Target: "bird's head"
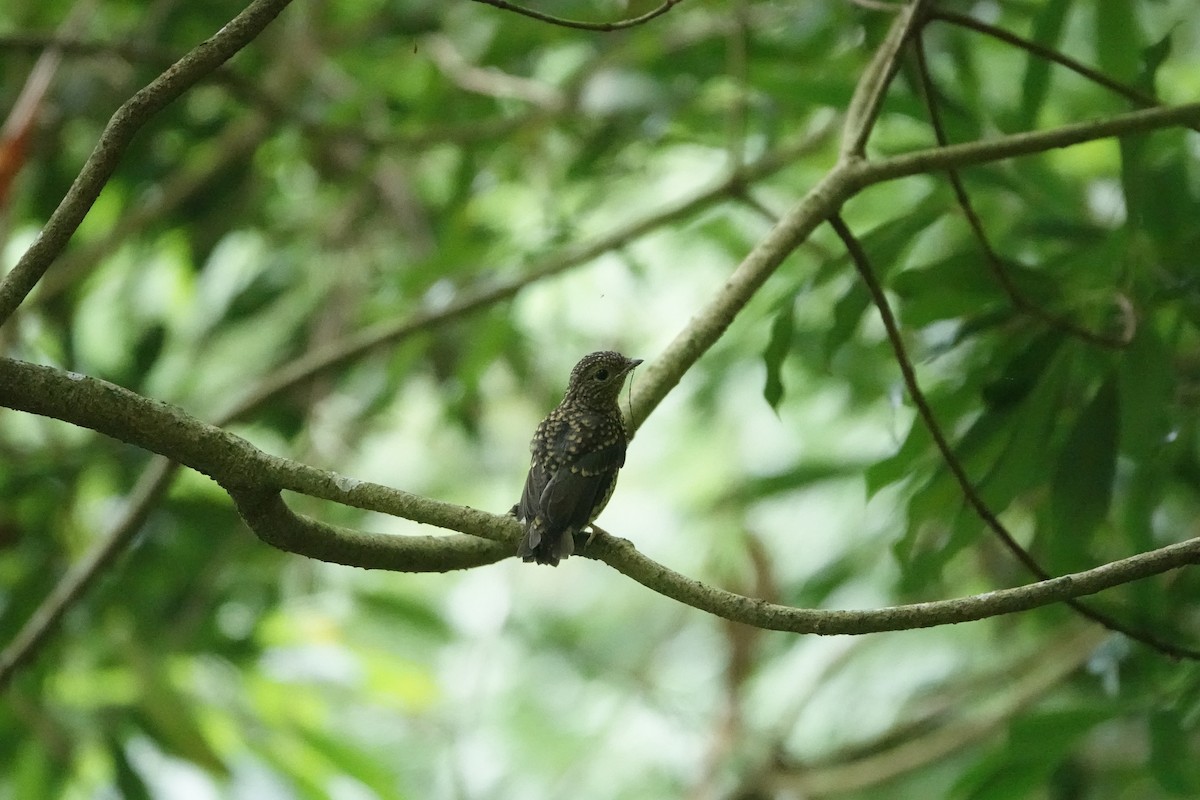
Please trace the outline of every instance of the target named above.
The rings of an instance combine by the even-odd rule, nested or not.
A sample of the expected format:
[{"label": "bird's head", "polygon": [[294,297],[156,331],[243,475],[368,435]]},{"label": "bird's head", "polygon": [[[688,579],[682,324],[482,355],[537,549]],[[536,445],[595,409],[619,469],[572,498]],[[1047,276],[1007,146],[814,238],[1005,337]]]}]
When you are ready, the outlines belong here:
[{"label": "bird's head", "polygon": [[630,359],[619,353],[612,351],[598,351],[585,356],[575,366],[572,371],[566,397],[596,407],[605,407],[616,402],[627,375],[637,366],[642,363],[642,359]]}]

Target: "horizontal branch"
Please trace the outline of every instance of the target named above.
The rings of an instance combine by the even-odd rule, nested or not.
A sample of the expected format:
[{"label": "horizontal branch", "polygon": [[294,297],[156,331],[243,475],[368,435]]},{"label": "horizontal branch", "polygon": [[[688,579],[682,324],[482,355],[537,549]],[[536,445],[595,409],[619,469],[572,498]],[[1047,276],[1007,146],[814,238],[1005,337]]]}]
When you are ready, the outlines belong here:
[{"label": "horizontal branch", "polygon": [[[251,528],[271,545],[325,560],[367,568],[419,571],[460,568],[493,562],[511,553],[520,527],[514,518],[428,499],[380,485],[358,481],[264,453],[245,440],[200,421],[174,406],[148,399],[104,381],[12,359],[0,358],[0,405],[80,425],[168,457],[209,476],[226,488]],[[639,553],[629,541],[602,534],[583,553],[609,565],[656,592],[730,620],[772,630],[820,634],[855,634],[926,627],[974,620],[1036,608],[1200,562],[1200,537],[1082,572],[1024,586],[969,597],[874,610],[838,611],[793,608],[749,598],[685,577]],[[473,544],[466,537],[415,537],[369,534],[325,525],[292,513],[277,495],[284,488],[360,508],[373,510],[491,540]]]},{"label": "horizontal branch", "polygon": [[990,139],[930,148],[869,162],[852,162],[849,169],[853,190],[883,182],[946,169],[986,164],[1024,155],[1031,155],[1102,139],[1180,126],[1190,127],[1200,123],[1200,102],[1180,105],[1139,110],[1091,121],[1069,124],[1043,131],[1026,132]]}]

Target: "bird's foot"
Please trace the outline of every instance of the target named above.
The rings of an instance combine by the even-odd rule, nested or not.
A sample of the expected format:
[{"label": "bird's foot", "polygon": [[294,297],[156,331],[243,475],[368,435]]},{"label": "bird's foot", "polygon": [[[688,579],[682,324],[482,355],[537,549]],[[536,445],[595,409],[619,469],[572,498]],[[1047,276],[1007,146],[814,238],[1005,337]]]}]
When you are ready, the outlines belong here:
[{"label": "bird's foot", "polygon": [[593,523],[590,526],[590,532],[584,546],[590,545],[597,535],[601,534],[609,536],[608,532]]}]

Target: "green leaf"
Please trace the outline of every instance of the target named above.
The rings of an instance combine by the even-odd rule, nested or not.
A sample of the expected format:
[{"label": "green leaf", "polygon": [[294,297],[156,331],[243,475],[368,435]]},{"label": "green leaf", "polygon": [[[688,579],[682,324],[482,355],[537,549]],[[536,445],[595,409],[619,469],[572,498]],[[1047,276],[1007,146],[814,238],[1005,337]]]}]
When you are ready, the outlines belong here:
[{"label": "green leaf", "polygon": [[908,269],[896,274],[889,286],[900,299],[899,309],[902,323],[905,327],[920,327],[942,320],[956,320],[968,315],[979,314],[996,305],[1008,303],[991,274],[984,266],[978,252],[973,250],[955,253],[939,261],[920,268]]},{"label": "green leaf", "polygon": [[1093,14],[1096,30],[1095,40],[1100,68],[1110,77],[1125,82],[1134,82],[1140,71],[1140,57],[1144,47],[1144,38],[1133,0],[1106,0],[1102,9]]},{"label": "green leaf", "polygon": [[1078,418],[1061,451],[1051,485],[1050,514],[1052,525],[1052,538],[1056,544],[1073,553],[1085,549],[1087,541],[1107,515],[1111,503],[1116,465],[1119,424],[1119,394],[1115,377],[1110,377],[1100,388]]},{"label": "green leaf", "polygon": [[1156,780],[1163,789],[1180,797],[1194,798],[1200,795],[1200,768],[1191,745],[1195,732],[1184,728],[1181,712],[1175,709],[1166,709],[1150,713],[1148,721],[1150,748],[1149,766]]},{"label": "green leaf", "polygon": [[117,786],[123,800],[151,800],[151,794],[145,783],[130,763],[124,752],[121,742],[109,734],[107,741],[109,756],[113,763]]},{"label": "green leaf", "polygon": [[763,395],[768,404],[778,413],[778,406],[782,399],[785,391],[781,374],[783,362],[791,348],[795,324],[795,303],[793,297],[789,297],[780,307],[772,324],[769,340],[762,357],[766,368],[766,377]]},{"label": "green leaf", "polygon": [[1152,325],[1142,325],[1136,336],[1125,350],[1118,366],[1118,383],[1120,394],[1120,438],[1121,452],[1138,461],[1151,459],[1161,452],[1169,436],[1172,422],[1169,411],[1176,391],[1177,378],[1171,355]]},{"label": "green leaf", "polygon": [[[1051,71],[1051,62],[1034,53],[1027,55],[1025,72],[1022,81],[1018,128],[1025,129],[1032,128],[1047,96]],[[1072,0],[1051,0],[1043,4],[1034,19],[1032,37],[1033,41],[1046,47],[1054,48],[1060,40]]]},{"label": "green leaf", "polygon": [[961,776],[949,796],[958,800],[1017,800],[1030,797],[1033,790],[1044,786],[1051,775],[1060,765],[1063,759],[1086,733],[1109,718],[1112,713],[1106,708],[1074,708],[1047,712],[1039,712],[1015,719],[1010,725],[1007,739],[1004,745],[989,752]]}]

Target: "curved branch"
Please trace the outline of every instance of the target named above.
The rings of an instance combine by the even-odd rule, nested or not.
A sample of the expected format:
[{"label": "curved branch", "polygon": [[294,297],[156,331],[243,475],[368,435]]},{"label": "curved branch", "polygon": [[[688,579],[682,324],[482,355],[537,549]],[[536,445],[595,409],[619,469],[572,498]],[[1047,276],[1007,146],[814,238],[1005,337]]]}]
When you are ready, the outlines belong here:
[{"label": "curved branch", "polygon": [[289,4],[292,0],[253,0],[249,6],[211,37],[194,48],[157,78],[135,94],[114,113],[90,156],[61,202],[47,221],[38,237],[0,284],[0,325],[7,321],[63,250],[116,168],[124,152],[140,128],[155,114],[247,45]]},{"label": "curved branch", "polygon": [[959,623],[1030,610],[1087,595],[1190,565],[1200,564],[1200,537],[1126,558],[1084,572],[1074,573],[1031,584],[966,597],[866,610],[834,610],[797,608],[746,597],[682,575],[640,553],[630,541],[600,532],[581,555],[599,560],[650,589],[685,604],[729,620],[770,630],[817,635],[852,635],[923,628]]},{"label": "curved branch", "polygon": [[285,489],[362,509],[380,512],[492,540],[515,544],[520,528],[515,519],[434,500],[369,482],[363,482],[263,452],[242,438],[196,419],[176,406],[143,397],[109,382],[9,358],[0,358],[0,405],[61,420],[93,430],[169,458],[212,478],[227,490]]},{"label": "curved branch", "polygon": [[[321,558],[368,568],[430,569],[439,561],[453,570],[502,556],[499,549],[470,547],[457,538],[380,536],[323,525],[292,514],[277,497],[283,488],[488,539],[510,554],[520,530],[516,520],[352,479],[264,453],[241,438],[194,419],[176,407],[147,399],[105,381],[0,357],[0,405],[77,424],[162,454],[214,478],[230,493],[252,527],[270,543],[319,550]],[[600,532],[583,554],[601,561],[656,592],[730,620],[773,630],[822,634],[855,634],[936,626],[1033,609],[1200,562],[1200,537],[1089,570],[1021,587],[962,598],[873,610],[837,611],[794,608],[745,597],[687,578],[640,554],[630,542]],[[396,550],[410,549],[413,561],[401,562]]]},{"label": "curved branch", "polygon": [[435,536],[397,536],[365,532],[329,525],[295,513],[284,502],[277,490],[227,488],[240,516],[262,541],[279,549],[327,562],[356,567],[407,572],[445,572],[482,566],[496,562],[513,555],[512,544],[465,535]]},{"label": "curved branch", "polygon": [[643,24],[668,12],[674,6],[683,0],[664,0],[661,5],[640,16],[610,23],[592,23],[557,17],[530,9],[502,0],[471,0],[500,9],[510,11],[543,22],[563,27],[582,30],[608,32],[630,28]]},{"label": "curved branch", "polygon": [[[865,251],[839,215],[835,213],[829,221],[843,242],[879,313],[906,387],[923,422],[964,497],[976,514],[1023,566],[1039,580],[1051,580],[1051,575],[1016,540],[976,490],[961,461],[957,458],[919,385],[912,362],[907,354],[899,328],[882,287],[874,275]],[[1111,630],[1116,631],[1171,656],[1200,660],[1200,651],[1178,646],[1119,621],[1075,599],[1065,602],[1079,614]]]}]

